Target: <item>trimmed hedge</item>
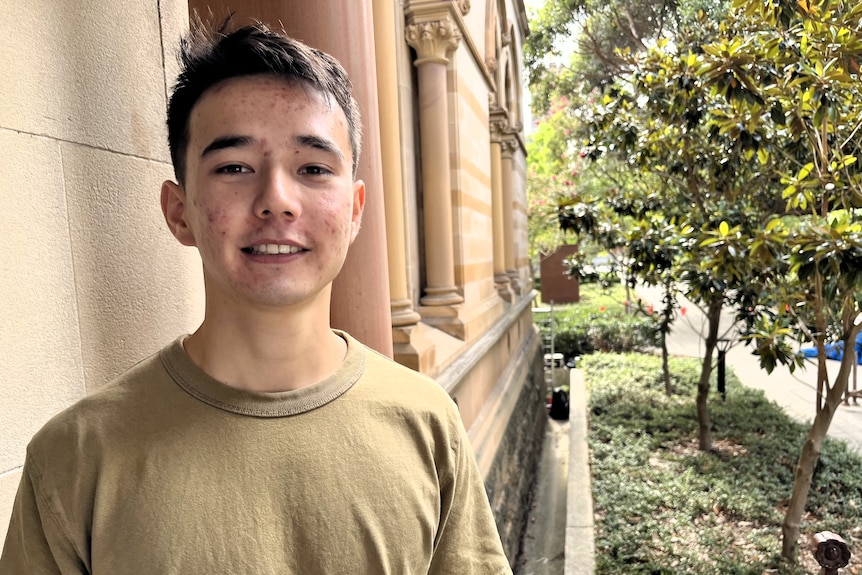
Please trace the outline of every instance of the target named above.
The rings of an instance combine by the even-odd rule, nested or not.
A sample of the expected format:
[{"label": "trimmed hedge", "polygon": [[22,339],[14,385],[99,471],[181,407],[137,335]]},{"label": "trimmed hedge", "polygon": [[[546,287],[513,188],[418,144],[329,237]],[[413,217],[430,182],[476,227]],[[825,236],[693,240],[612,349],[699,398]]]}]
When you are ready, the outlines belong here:
[{"label": "trimmed hedge", "polygon": [[[597,352],[621,352],[643,351],[656,346],[657,324],[651,316],[640,314],[628,316],[625,312],[625,305],[614,298],[613,294],[601,295],[597,288],[595,295],[583,294],[581,303],[555,306],[553,322],[555,329],[555,352],[562,353],[567,359]],[[548,314],[535,315],[536,324],[544,338],[550,334],[551,322]]]}]

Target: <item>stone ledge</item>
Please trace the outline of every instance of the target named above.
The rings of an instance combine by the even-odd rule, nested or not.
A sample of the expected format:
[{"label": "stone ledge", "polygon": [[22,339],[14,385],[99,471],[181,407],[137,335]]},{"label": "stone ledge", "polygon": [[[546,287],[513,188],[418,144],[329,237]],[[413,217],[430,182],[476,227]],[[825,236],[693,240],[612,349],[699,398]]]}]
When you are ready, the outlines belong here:
[{"label": "stone ledge", "polygon": [[570,443],[565,546],[565,564],[564,575],[593,575],[595,571],[595,541],[589,451],[587,440],[588,421],[587,412],[587,396],[583,374],[578,368],[570,371]]}]

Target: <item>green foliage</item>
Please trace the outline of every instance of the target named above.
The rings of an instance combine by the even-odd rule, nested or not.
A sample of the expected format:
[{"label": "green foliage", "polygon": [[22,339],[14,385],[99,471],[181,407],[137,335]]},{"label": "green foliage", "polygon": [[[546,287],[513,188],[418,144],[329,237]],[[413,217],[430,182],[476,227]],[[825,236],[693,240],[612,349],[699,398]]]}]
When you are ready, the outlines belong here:
[{"label": "green foliage", "polygon": [[[766,400],[761,392],[741,386],[731,369],[727,372],[727,401],[712,400],[716,437],[712,453],[697,450],[697,419],[689,401],[699,377],[699,362],[691,359],[670,358],[674,394],[666,396],[659,357],[637,354],[597,354],[585,357],[581,364],[589,389],[591,467],[597,526],[597,574],[761,574],[772,568],[787,574],[807,572],[783,563],[774,550],[780,533],[781,509],[790,490],[797,453],[806,436],[806,426],[791,421],[776,405]],[[842,443],[827,439],[812,489],[804,532],[811,533],[825,529],[841,533],[853,548],[862,514],[862,477],[858,473],[862,461]]]},{"label": "green foliage", "polygon": [[[555,351],[561,353],[567,358],[589,354],[598,351],[608,351],[623,352],[647,349],[656,345],[657,324],[651,316],[644,314],[627,314],[623,291],[620,286],[610,290],[604,289],[597,284],[581,284],[581,302],[575,304],[559,305],[554,307]],[[549,334],[551,326],[549,318],[536,317],[537,324],[542,334]]]},{"label": "green foliage", "polygon": [[529,250],[529,257],[534,261],[543,253],[549,253],[567,242],[558,223],[557,206],[560,201],[573,193],[574,180],[578,177],[581,167],[581,162],[576,153],[570,149],[571,145],[567,137],[567,127],[571,120],[566,100],[560,102],[555,111],[528,137],[527,148],[529,161],[527,179],[527,206]]},{"label": "green foliage", "polygon": [[[659,39],[672,34],[698,17],[718,23],[723,17],[729,4],[728,0],[667,0],[659,2],[644,0],[545,0],[541,8],[530,16],[530,33],[523,49],[533,99],[534,112],[540,115],[546,112],[554,100],[562,95],[572,97],[608,83],[629,68],[624,54],[638,52]],[[699,29],[708,33],[707,29],[701,25]]]},{"label": "green foliage", "polygon": [[[862,327],[856,321],[862,305],[862,231],[858,223],[862,202],[862,170],[857,159],[862,151],[862,26],[862,3],[845,0],[733,0],[733,9],[719,25],[705,10],[681,12],[688,15],[638,49],[617,53],[618,72],[591,98],[582,99],[573,114],[583,123],[585,157],[598,163],[623,167],[630,174],[625,182],[642,182],[649,176],[660,183],[645,194],[642,186],[628,186],[609,194],[606,206],[591,205],[591,195],[575,193],[559,212],[563,227],[624,252],[631,278],[673,289],[678,286],[707,313],[708,326],[697,396],[702,447],[708,448],[713,424],[709,421],[708,384],[722,307],[733,307],[742,337],[752,341],[766,370],[780,364],[797,365],[800,359],[792,350],[802,343],[821,348],[830,341],[842,341],[849,349]],[[848,362],[831,383],[822,363],[819,367],[812,445],[824,434],[849,378]],[[785,522],[783,555],[791,558],[796,540],[795,529],[811,474],[798,475]],[[800,469],[810,469],[818,454],[812,448]],[[546,79],[539,92],[549,93]]]},{"label": "green foliage", "polygon": [[[751,245],[752,253],[772,268],[751,283],[752,301],[746,336],[754,341],[764,367],[769,371],[780,362],[793,366],[799,359],[788,353],[788,339],[819,346],[832,341],[852,342],[859,329],[852,324],[862,299],[862,228],[856,223],[862,203],[862,176],[857,161],[862,140],[862,91],[858,67],[862,54],[862,30],[857,26],[862,13],[860,3],[826,0],[815,4],[735,0],[734,11],[721,38],[703,48],[698,73],[713,92],[727,99],[729,114],[713,119],[718,132],[739,136],[741,114],[745,114],[745,126],[756,126],[757,142],[754,146],[759,162],[780,181],[781,198],[789,211],[808,216],[771,221]],[[841,380],[832,385],[845,386]]]},{"label": "green foliage", "polygon": [[557,210],[558,198],[565,194],[570,185],[554,176],[542,175],[532,173],[528,179],[527,196],[528,253],[531,261],[536,262],[542,254],[552,253],[558,247],[569,242],[560,228],[558,221]]}]

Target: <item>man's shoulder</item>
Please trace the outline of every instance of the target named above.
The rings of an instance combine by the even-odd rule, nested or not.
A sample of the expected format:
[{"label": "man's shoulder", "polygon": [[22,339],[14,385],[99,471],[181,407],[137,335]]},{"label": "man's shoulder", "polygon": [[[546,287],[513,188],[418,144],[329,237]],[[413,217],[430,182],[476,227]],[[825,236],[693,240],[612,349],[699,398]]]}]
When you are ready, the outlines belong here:
[{"label": "man's shoulder", "polygon": [[152,392],[152,382],[167,377],[160,358],[161,351],[152,354],[136,363],[107,383],[73,403],[49,419],[30,441],[31,450],[80,442],[88,436],[117,425],[122,425],[128,415],[141,407],[141,400]]},{"label": "man's shoulder", "polygon": [[425,396],[433,397],[444,400],[452,400],[446,392],[434,379],[427,375],[416,371],[397,362],[364,345],[366,357],[363,377],[371,383],[389,388],[402,389],[408,389],[413,393],[419,393]]},{"label": "man's shoulder", "polygon": [[368,369],[384,373],[387,375],[402,377],[409,381],[418,383],[422,385],[430,385],[439,387],[435,381],[429,376],[403,365],[392,359],[370,348],[366,347]]}]

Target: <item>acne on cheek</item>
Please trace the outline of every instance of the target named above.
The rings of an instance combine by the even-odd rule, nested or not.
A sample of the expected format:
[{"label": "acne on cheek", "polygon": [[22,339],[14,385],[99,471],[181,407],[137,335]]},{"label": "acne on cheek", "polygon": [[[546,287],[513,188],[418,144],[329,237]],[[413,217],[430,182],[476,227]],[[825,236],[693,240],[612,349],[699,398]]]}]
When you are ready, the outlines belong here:
[{"label": "acne on cheek", "polygon": [[[207,220],[210,227],[218,229],[220,225],[225,219],[224,213],[219,211],[211,211],[207,213]],[[221,230],[220,235],[225,237],[227,232],[225,230]]]},{"label": "acne on cheek", "polygon": [[349,236],[351,231],[350,227],[350,223],[339,218],[330,216],[324,220],[324,224],[328,233],[329,234],[337,237],[342,235]]}]

